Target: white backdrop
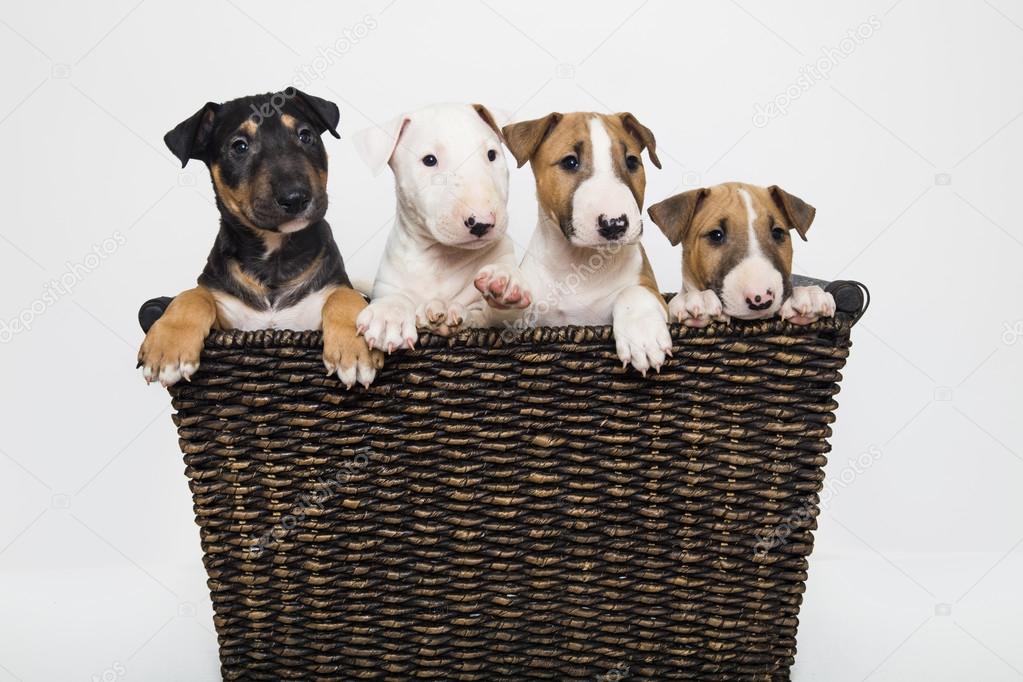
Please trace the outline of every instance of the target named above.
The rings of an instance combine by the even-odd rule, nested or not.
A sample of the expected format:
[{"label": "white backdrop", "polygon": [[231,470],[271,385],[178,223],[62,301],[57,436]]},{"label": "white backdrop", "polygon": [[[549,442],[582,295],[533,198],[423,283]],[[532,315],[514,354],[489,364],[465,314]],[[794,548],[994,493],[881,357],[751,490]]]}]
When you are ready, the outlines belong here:
[{"label": "white backdrop", "polygon": [[[393,213],[391,174],[373,178],[353,153],[352,132],[436,100],[477,101],[527,119],[556,110],[631,111],[656,133],[663,171],[648,166],[648,204],[688,187],[733,180],[780,185],[819,208],[808,244],[797,243],[796,270],[824,278],[857,278],[870,285],[875,303],[856,329],[833,440],[828,487],[801,622],[795,680],[1012,680],[1023,677],[1023,496],[1023,438],[1019,394],[1023,370],[1023,230],[1019,218],[1023,132],[1023,4],[1017,0],[869,0],[859,3],[631,0],[604,2],[386,0],[344,3],[120,0],[99,4],[61,0],[0,7],[0,150],[0,263],[0,415],[0,680],[217,680],[216,643],[195,524],[166,391],[145,385],[133,366],[141,334],[134,317],[142,300],[191,286],[211,245],[218,223],[206,170],[195,162],[182,172],[161,141],[163,133],[205,103],[292,84],[340,104],[342,140],[327,140],[331,160],[329,219],[353,276],[372,278]],[[524,245],[536,218],[529,168],[512,173],[512,237]],[[655,228],[644,237],[662,289],[678,289],[680,259]]]}]

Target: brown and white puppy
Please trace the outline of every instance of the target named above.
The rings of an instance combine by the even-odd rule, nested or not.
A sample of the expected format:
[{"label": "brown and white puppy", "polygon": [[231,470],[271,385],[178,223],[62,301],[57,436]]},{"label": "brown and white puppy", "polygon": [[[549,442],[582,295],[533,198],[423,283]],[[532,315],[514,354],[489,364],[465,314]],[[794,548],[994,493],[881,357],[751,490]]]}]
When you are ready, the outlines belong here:
[{"label": "brown and white puppy", "polygon": [[532,323],[547,325],[613,325],[619,359],[644,373],[650,368],[659,369],[671,349],[671,340],[667,328],[667,311],[640,241],[643,229],[642,208],[645,188],[645,173],[640,153],[646,149],[652,163],[659,168],[654,134],[631,114],[552,113],[542,118],[508,125],[502,131],[519,167],[529,161],[535,177],[539,211],[538,224],[520,266],[532,293],[532,305],[526,313]]},{"label": "brown and white puppy", "polygon": [[650,207],[648,213],[673,245],[683,244],[683,288],[668,306],[671,319],[695,327],[732,318],[748,320],[769,318],[777,314],[794,324],[807,324],[836,313],[833,296],[816,286],[793,288],[791,282],[792,254],[791,230],[795,230],[803,240],[815,216],[815,208],[777,186],[765,188],[741,183],[727,183],[716,186],[688,191],[669,198]]},{"label": "brown and white puppy", "polygon": [[327,154],[320,137],[325,131],[337,136],[338,108],[332,103],[291,88],[282,92],[241,98],[220,104],[208,103],[165,136],[165,143],[184,165],[192,158],[202,161],[209,167],[220,215],[220,229],[196,287],[178,295],[147,333],[138,357],[146,382],[158,380],[165,386],[190,377],[197,370],[204,341],[211,329],[323,329],[323,359],[329,375],[335,373],[345,386],[371,383],[383,362],[383,354],[369,349],[356,330],[355,319],[367,304],[361,295],[352,288],[330,227],[324,219],[327,207]]}]

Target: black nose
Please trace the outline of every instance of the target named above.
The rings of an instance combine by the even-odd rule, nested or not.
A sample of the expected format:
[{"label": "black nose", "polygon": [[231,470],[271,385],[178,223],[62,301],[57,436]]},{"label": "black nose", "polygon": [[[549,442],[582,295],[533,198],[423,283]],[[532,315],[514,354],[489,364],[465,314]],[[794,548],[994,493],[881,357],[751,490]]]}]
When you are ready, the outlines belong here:
[{"label": "black nose", "polygon": [[276,200],[277,204],[287,213],[292,215],[300,213],[309,205],[311,197],[309,192],[304,189],[292,189],[277,195]]},{"label": "black nose", "polygon": [[629,225],[628,217],[624,214],[616,218],[608,218],[602,214],[598,218],[599,230],[598,231],[601,236],[609,240],[617,240],[625,233]]},{"label": "black nose", "polygon": [[477,237],[481,237],[487,233],[494,225],[494,223],[486,223],[477,221],[474,216],[471,216],[464,221],[465,226],[469,229],[471,234]]}]

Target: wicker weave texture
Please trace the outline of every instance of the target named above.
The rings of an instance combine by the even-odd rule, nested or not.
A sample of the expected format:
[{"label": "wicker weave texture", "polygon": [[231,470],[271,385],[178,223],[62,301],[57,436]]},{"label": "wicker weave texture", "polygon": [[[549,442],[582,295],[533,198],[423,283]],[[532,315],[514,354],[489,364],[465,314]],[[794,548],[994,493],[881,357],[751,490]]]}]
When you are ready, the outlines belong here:
[{"label": "wicker weave texture", "polygon": [[348,391],[322,370],[319,333],[219,332],[208,340],[200,373],[171,391],[205,556],[225,679],[436,680],[555,680],[786,679],[795,654],[795,637],[838,385],[849,348],[850,317],[842,315],[802,329],[776,321],[673,331],[674,355],[660,373],[644,378],[617,362],[609,328],[539,329],[509,343],[492,330],[467,332],[454,339],[424,336],[417,351],[394,354],[372,388]]}]

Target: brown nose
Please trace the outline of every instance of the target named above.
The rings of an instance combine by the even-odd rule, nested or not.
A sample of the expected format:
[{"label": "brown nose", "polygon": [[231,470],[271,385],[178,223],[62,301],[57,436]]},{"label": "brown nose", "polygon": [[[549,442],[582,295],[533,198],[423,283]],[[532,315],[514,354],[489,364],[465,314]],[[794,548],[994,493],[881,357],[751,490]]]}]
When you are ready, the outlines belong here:
[{"label": "brown nose", "polygon": [[745,300],[749,309],[755,311],[765,310],[771,306],[774,300],[774,292],[770,289],[760,292],[747,292],[745,296]]}]

